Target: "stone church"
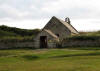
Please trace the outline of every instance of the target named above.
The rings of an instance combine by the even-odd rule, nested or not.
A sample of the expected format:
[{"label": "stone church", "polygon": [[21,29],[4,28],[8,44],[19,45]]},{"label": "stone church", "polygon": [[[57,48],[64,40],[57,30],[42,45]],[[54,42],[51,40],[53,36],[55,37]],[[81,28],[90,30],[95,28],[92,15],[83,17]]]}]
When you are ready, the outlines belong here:
[{"label": "stone church", "polygon": [[57,42],[58,43],[62,40],[68,37],[69,36],[73,35],[74,34],[78,34],[78,32],[70,23],[70,19],[68,18],[66,18],[64,22],[63,20],[56,18],[58,17],[53,16],[51,19],[42,30],[35,38],[34,41],[34,46],[37,48],[55,48],[57,46]]}]

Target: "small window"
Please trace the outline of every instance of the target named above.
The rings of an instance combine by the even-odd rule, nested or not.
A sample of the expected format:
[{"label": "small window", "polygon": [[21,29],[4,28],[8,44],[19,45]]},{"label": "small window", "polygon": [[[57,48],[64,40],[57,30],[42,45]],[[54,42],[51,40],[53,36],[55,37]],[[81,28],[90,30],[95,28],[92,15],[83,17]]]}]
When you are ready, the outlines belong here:
[{"label": "small window", "polygon": [[57,37],[59,37],[59,34],[56,34]]}]

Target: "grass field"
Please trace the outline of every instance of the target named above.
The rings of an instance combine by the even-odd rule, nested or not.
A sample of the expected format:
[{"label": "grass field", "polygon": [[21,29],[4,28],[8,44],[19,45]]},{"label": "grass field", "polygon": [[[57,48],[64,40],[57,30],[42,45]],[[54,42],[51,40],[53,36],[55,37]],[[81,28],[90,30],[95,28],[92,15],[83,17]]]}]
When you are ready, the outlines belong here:
[{"label": "grass field", "polygon": [[67,48],[65,49],[41,49],[31,50],[27,49],[23,50],[25,49],[13,50],[0,50],[0,71],[100,71],[100,48],[73,48],[67,49]]}]

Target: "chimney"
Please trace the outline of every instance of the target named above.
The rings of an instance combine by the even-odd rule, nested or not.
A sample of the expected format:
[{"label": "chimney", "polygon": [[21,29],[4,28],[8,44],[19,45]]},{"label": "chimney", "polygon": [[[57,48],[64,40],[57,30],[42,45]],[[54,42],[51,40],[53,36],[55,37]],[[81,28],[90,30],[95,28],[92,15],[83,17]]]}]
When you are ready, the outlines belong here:
[{"label": "chimney", "polygon": [[67,16],[67,18],[65,18],[65,22],[68,22],[66,23],[70,24],[70,20]]}]

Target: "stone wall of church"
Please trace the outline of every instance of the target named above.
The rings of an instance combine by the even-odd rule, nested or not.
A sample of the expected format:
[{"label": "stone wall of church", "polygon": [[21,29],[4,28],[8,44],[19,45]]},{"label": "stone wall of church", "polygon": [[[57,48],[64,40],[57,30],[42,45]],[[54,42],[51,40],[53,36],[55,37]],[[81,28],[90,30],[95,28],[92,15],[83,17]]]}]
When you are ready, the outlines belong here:
[{"label": "stone wall of church", "polygon": [[39,48],[40,48],[40,36],[47,36],[47,40],[48,48],[56,47],[55,46],[55,41],[56,39],[54,37],[50,36],[51,35],[44,31],[40,31],[42,32],[38,34],[36,38],[35,36],[34,42],[35,40],[34,45],[34,47]]},{"label": "stone wall of church", "polygon": [[66,38],[66,37],[71,35],[71,33],[67,27],[62,24],[59,20],[53,17],[44,28],[44,29],[48,29],[52,31],[53,33],[58,34],[59,34],[59,36],[61,39]]}]

